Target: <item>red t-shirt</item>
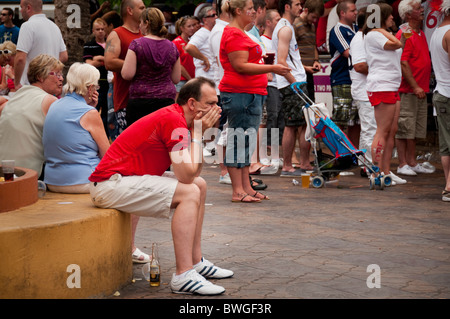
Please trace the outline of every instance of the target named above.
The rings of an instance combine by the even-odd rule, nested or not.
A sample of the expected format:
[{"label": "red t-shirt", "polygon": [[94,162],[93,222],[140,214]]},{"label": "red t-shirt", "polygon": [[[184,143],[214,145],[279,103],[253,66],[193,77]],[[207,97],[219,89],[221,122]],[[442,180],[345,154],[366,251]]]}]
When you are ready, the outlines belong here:
[{"label": "red t-shirt", "polygon": [[[114,72],[114,86],[113,91],[114,111],[116,112],[122,109],[127,107],[128,99],[129,95],[128,93],[130,82],[123,79],[120,72]],[[134,39],[142,37],[140,30],[138,33],[134,33],[125,28],[121,26],[113,30],[118,34],[118,36],[121,42],[121,52],[119,56],[120,59],[124,60],[125,58],[130,44]]]},{"label": "red t-shirt", "polygon": [[267,85],[268,83],[266,74],[254,75],[249,75],[236,72],[229,61],[228,53],[236,51],[249,51],[248,63],[263,64],[262,59],[262,49],[259,44],[255,42],[241,30],[234,27],[226,26],[223,32],[220,47],[220,61],[224,70],[224,74],[219,86],[219,90],[222,92],[243,93],[267,95]]},{"label": "red t-shirt", "polygon": [[[429,84],[431,73],[431,60],[427,42],[424,32],[417,33],[413,31],[411,37],[406,40],[401,57],[401,61],[407,61],[411,69],[413,76],[417,83],[425,92],[429,93]],[[406,80],[402,77],[401,84],[399,90],[400,93],[413,93],[413,90]],[[395,36],[399,39],[401,38],[402,30],[399,30]]]},{"label": "red t-shirt", "polygon": [[[181,36],[179,36],[172,41],[176,46],[180,54],[180,62],[181,64],[187,71],[190,74],[191,78],[195,78],[195,66],[193,61],[193,57],[184,50],[184,48],[187,44]],[[181,76],[181,80],[183,81],[188,80],[183,76]]]},{"label": "red t-shirt", "polygon": [[111,145],[105,155],[89,178],[90,182],[99,182],[107,180],[113,175],[117,173],[123,176],[132,176],[155,175],[161,176],[171,165],[170,152],[185,149],[189,146],[188,130],[182,107],[177,104],[173,104],[154,112],[140,119],[127,128]]}]

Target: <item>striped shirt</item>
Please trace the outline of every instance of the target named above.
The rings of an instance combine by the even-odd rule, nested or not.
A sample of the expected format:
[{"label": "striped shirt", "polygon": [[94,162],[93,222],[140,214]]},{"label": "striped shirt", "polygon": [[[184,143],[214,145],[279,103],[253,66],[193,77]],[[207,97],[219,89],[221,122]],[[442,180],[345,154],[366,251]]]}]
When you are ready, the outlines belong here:
[{"label": "striped shirt", "polygon": [[308,24],[307,21],[299,17],[294,25],[295,34],[297,43],[299,48],[301,58],[303,65],[308,66],[312,66],[314,63],[316,48],[316,37],[315,28],[314,24]]},{"label": "striped shirt", "polygon": [[331,85],[351,84],[351,80],[349,72],[349,59],[342,55],[343,52],[350,48],[350,43],[354,36],[357,30],[355,26],[351,27],[343,24],[339,22],[330,32],[329,45],[331,58],[330,63],[332,68],[330,75]]}]

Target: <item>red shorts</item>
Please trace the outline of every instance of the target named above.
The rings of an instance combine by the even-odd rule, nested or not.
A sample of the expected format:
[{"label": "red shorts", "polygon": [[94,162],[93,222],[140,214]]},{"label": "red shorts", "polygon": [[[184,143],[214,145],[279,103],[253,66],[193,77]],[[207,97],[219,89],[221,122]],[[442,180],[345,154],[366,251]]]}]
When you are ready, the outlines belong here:
[{"label": "red shorts", "polygon": [[390,104],[394,104],[398,101],[400,101],[400,97],[398,92],[388,92],[382,91],[384,92],[367,92],[368,94],[369,100],[372,106],[376,106],[380,104],[381,103]]}]

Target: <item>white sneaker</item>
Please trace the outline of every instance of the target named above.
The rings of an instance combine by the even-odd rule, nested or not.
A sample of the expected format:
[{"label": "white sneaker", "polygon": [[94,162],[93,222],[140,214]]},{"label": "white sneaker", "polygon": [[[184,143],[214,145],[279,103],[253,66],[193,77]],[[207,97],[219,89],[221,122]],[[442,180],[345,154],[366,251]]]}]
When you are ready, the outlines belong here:
[{"label": "white sneaker", "polygon": [[208,157],[212,156],[212,152],[205,148],[203,148],[203,155],[204,157]]},{"label": "white sneaker", "polygon": [[274,166],[278,165],[279,168],[282,168],[283,166],[283,159],[281,158],[277,158],[279,159],[272,159],[271,161],[271,165],[276,165]]},{"label": "white sneaker", "polygon": [[395,181],[395,185],[397,184],[401,185],[399,184],[406,184],[407,182],[407,180],[401,178],[396,175],[391,171],[390,172],[389,176],[391,177],[393,184]]},{"label": "white sneaker", "polygon": [[188,294],[211,295],[217,295],[221,294],[225,292],[225,288],[211,283],[193,269],[189,271],[179,279],[174,273],[170,283],[170,287],[173,293],[182,294]]},{"label": "white sneaker", "polygon": [[427,162],[423,162],[422,165],[424,167],[433,171],[434,173],[436,169],[435,166],[434,166],[430,163],[426,161]]},{"label": "white sneaker", "polygon": [[417,174],[410,166],[406,164],[406,165],[397,168],[397,174],[403,175],[416,176]]},{"label": "white sneaker", "polygon": [[271,164],[271,160],[268,158],[261,158],[260,161],[260,163],[266,166],[272,165]]},{"label": "white sneaker", "polygon": [[260,171],[260,174],[265,175],[272,175],[277,173],[279,169],[279,166],[277,164],[273,165],[273,164],[271,165],[262,167]]},{"label": "white sneaker", "polygon": [[224,184],[232,185],[230,184],[232,184],[231,179],[229,173],[226,173],[226,174],[222,176],[222,174],[219,178],[219,183]]},{"label": "white sneaker", "polygon": [[410,168],[415,172],[418,173],[425,173],[429,174],[434,172],[434,170],[427,168],[421,164],[418,163],[416,166]]},{"label": "white sneaker", "polygon": [[202,257],[202,261],[195,265],[194,266],[195,271],[206,278],[211,279],[222,279],[232,277],[234,274],[234,272],[230,270],[224,269],[221,268],[214,265],[214,264]]}]

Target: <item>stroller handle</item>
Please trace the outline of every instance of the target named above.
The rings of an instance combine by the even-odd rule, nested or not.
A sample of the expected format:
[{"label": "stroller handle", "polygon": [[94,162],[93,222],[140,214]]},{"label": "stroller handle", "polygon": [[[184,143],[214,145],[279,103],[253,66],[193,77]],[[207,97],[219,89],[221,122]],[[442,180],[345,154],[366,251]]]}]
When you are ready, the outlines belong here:
[{"label": "stroller handle", "polygon": [[291,90],[304,101],[306,105],[304,107],[308,108],[312,105],[314,104],[314,103],[301,88],[302,85],[306,85],[308,83],[306,82],[295,82],[290,85]]}]

